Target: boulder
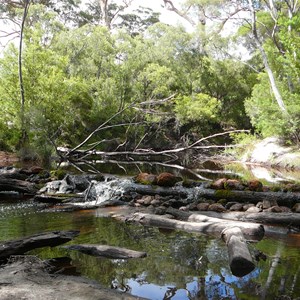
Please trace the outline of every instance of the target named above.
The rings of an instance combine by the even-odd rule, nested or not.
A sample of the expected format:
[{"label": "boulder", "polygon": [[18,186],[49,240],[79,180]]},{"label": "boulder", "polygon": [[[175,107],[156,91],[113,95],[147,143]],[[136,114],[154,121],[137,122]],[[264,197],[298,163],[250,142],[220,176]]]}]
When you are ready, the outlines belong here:
[{"label": "boulder", "polygon": [[153,174],[145,173],[139,173],[134,179],[135,182],[138,183],[148,185],[153,185],[157,184],[157,176]]},{"label": "boulder", "polygon": [[178,182],[181,180],[180,178],[172,174],[167,172],[162,172],[164,173],[160,173],[157,177],[157,185],[165,187],[172,187]]}]

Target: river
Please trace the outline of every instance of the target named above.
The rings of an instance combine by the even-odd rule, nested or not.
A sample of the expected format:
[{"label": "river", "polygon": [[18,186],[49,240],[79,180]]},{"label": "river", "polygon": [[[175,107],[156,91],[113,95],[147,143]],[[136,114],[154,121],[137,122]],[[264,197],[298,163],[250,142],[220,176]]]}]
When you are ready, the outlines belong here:
[{"label": "river", "polygon": [[121,223],[109,217],[110,213],[115,213],[125,208],[120,207],[70,212],[49,211],[41,209],[29,199],[25,201],[14,197],[7,198],[0,194],[0,225],[1,233],[0,240],[4,241],[45,231],[54,230],[66,230],[73,229],[80,230],[80,236],[68,244],[89,243],[104,244],[129,248],[134,250],[147,251],[147,258],[128,260],[97,258],[66,249],[62,246],[35,250],[30,253],[45,259],[57,257],[68,257],[72,259],[65,264],[65,272],[74,275],[80,275],[95,280],[105,286],[154,300],[171,299],[274,299],[280,295],[287,295],[292,299],[300,296],[300,234],[268,236],[258,243],[249,245],[252,254],[256,248],[267,255],[266,261],[259,261],[254,271],[240,279],[232,275],[228,263],[227,248],[222,241],[213,237],[201,234],[189,234],[179,231],[171,231]]}]

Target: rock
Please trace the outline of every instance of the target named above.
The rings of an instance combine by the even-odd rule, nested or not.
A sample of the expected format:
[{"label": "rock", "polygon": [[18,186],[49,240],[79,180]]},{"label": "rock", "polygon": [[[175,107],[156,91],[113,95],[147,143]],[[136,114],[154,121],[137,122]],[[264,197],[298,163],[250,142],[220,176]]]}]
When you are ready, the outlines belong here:
[{"label": "rock", "polygon": [[240,203],[235,203],[237,204],[232,205],[229,210],[232,211],[242,211],[243,209],[244,204]]},{"label": "rock", "polygon": [[222,212],[226,211],[225,207],[222,205],[218,203],[216,203],[209,205],[208,210],[209,211]]},{"label": "rock", "polygon": [[210,186],[210,188],[218,190],[223,189],[225,188],[225,184],[227,181],[227,179],[225,178],[221,178],[213,182]]},{"label": "rock", "polygon": [[160,204],[161,206],[161,201],[157,199],[153,199],[155,200],[152,200],[150,204],[154,206],[155,207],[159,206]]},{"label": "rock", "polygon": [[273,206],[269,208],[264,210],[266,212],[281,213],[282,211],[282,209],[278,206]]},{"label": "rock", "polygon": [[209,206],[211,205],[208,203],[199,203],[197,206],[198,211],[207,211]]},{"label": "rock", "polygon": [[283,212],[287,212],[288,213],[293,211],[288,207],[284,206],[280,206],[280,207],[282,211]]},{"label": "rock", "polygon": [[153,174],[145,173],[139,173],[134,179],[135,182],[138,183],[148,185],[153,185],[157,184],[157,176]]},{"label": "rock", "polygon": [[203,168],[211,170],[220,170],[222,169],[222,165],[219,163],[215,161],[211,160],[207,160],[202,163]]},{"label": "rock", "polygon": [[234,190],[244,190],[245,188],[240,181],[239,181],[235,179],[229,179],[224,183],[224,187],[225,189]]},{"label": "rock", "polygon": [[146,205],[150,205],[151,203],[154,199],[152,196],[143,196],[141,200],[143,200],[143,204]]},{"label": "rock", "polygon": [[157,185],[167,187],[172,187],[178,182],[182,180],[178,177],[172,174],[167,172],[163,172],[157,176]]},{"label": "rock", "polygon": [[277,201],[275,200],[263,200],[263,204],[261,205],[263,205],[263,209],[268,209],[274,206],[278,206]]},{"label": "rock", "polygon": [[249,207],[246,211],[248,213],[257,213],[262,211],[262,208],[257,207],[255,206],[251,206],[253,207]]},{"label": "rock", "polygon": [[231,207],[232,206],[239,203],[240,202],[227,202],[225,206],[226,209],[230,209]]},{"label": "rock", "polygon": [[247,185],[249,189],[249,190],[259,192],[257,191],[262,191],[263,189],[263,185],[260,181],[256,180],[252,180],[248,181]]},{"label": "rock", "polygon": [[292,210],[293,212],[300,213],[300,203],[297,203],[293,206]]},{"label": "rock", "polygon": [[250,207],[254,207],[255,205],[252,203],[248,203],[250,204],[245,204],[243,207],[243,211],[247,211]]},{"label": "rock", "polygon": [[263,209],[263,202],[259,202],[256,204],[256,208],[257,207],[261,209]]}]

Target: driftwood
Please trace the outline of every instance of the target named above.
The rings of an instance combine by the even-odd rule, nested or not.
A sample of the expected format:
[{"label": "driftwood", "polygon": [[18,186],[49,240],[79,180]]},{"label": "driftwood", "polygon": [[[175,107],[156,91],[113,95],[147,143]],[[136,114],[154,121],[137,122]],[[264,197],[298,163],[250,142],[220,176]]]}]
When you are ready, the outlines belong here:
[{"label": "driftwood", "polygon": [[[169,229],[174,229],[183,230],[189,232],[193,232],[219,235],[225,228],[236,226],[233,221],[230,225],[226,222],[217,222],[216,220],[199,223],[200,222],[187,222],[168,218],[165,216],[160,216],[151,214],[143,213],[135,213],[129,216],[113,216],[122,220],[124,220],[139,223],[146,226],[151,226]],[[242,232],[248,237],[252,239],[259,240],[263,237],[264,233],[264,229],[262,225],[256,224],[250,224],[252,228],[241,228]]]},{"label": "driftwood", "polygon": [[213,222],[204,222],[200,223],[196,222],[188,222],[169,219],[165,216],[160,216],[143,213],[134,213],[133,215],[125,217],[119,215],[115,217],[124,221],[131,221],[139,223],[146,226],[153,226],[162,228],[183,230],[189,232],[195,232],[209,234],[207,233],[220,235],[225,242],[228,248],[229,260],[230,267],[233,275],[241,277],[251,272],[255,268],[243,234],[244,230],[248,235],[251,234],[253,239],[260,240],[264,234],[264,229],[262,225],[252,226],[255,224],[250,224],[252,228],[247,229],[234,226],[234,222],[227,224],[229,222],[216,222],[214,219]]},{"label": "driftwood", "polygon": [[65,243],[71,240],[79,234],[79,231],[55,231],[51,232],[48,232],[34,235],[15,240],[8,241],[0,244],[0,260],[4,260],[8,258],[13,255],[22,255],[27,252],[34,249],[48,246],[52,247],[60,245]]},{"label": "driftwood", "polygon": [[35,194],[36,193],[38,189],[36,185],[33,183],[27,181],[15,179],[6,178],[0,177],[0,191],[13,191],[21,193],[31,194]]},{"label": "driftwood", "polygon": [[228,249],[229,261],[230,268],[233,275],[240,277],[244,276],[248,274],[254,270],[255,266],[252,260],[252,257],[249,251],[246,241],[240,228],[238,227],[230,227],[223,230],[222,235],[221,234],[223,240],[226,244]]},{"label": "driftwood", "polygon": [[250,239],[261,240],[264,235],[264,227],[261,225],[248,222],[236,221],[222,219],[220,213],[220,218],[212,217],[207,216],[200,213],[192,213],[186,212],[171,208],[166,209],[166,213],[170,214],[182,220],[192,223],[194,222],[202,224],[206,224],[210,226],[218,224],[218,226],[224,225],[225,229],[228,227],[237,227],[241,229],[243,234]]},{"label": "driftwood", "polygon": [[142,258],[147,256],[146,252],[135,251],[133,250],[119,247],[115,247],[106,245],[84,244],[80,244],[76,245],[72,245],[63,247],[66,248],[70,250],[76,250],[85,254],[96,256],[104,257],[114,259],[121,259],[138,258]]},{"label": "driftwood", "polygon": [[[254,222],[266,224],[275,224],[295,226],[300,226],[300,213],[283,213],[261,212],[257,213],[237,212],[228,212],[220,213],[209,211],[201,211],[199,214],[204,215],[209,217],[213,217],[222,219],[227,220],[234,220],[241,221]],[[198,214],[197,212],[194,214]]]}]

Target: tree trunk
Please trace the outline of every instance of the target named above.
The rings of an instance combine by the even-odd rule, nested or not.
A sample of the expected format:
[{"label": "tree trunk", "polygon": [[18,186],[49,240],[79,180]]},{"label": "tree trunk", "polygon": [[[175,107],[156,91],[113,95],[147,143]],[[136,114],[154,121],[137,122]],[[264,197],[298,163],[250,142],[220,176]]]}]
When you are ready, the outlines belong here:
[{"label": "tree trunk", "polygon": [[264,224],[276,224],[281,225],[300,226],[300,213],[283,213],[261,212],[257,213],[237,212],[228,212],[220,213],[209,211],[200,211],[199,214],[211,217],[220,218],[227,220],[236,220],[241,221],[256,222]]},{"label": "tree trunk", "polygon": [[38,189],[36,185],[33,183],[26,181],[16,179],[2,178],[0,176],[0,191],[13,191],[21,193],[31,194],[35,194],[36,193]]},{"label": "tree trunk", "polygon": [[249,224],[248,228],[240,223],[231,222],[231,223],[219,221],[214,219],[210,222],[209,217],[207,222],[188,222],[170,219],[165,216],[161,216],[145,213],[135,213],[128,216],[114,216],[115,218],[128,221],[139,223],[146,226],[151,226],[169,229],[176,229],[185,231],[190,232],[195,232],[199,233],[212,234],[220,236],[222,231],[230,227],[241,227],[242,232],[246,234],[250,238],[254,240],[261,240],[264,234],[264,229],[262,225],[256,224]]},{"label": "tree trunk", "polygon": [[222,238],[228,247],[229,263],[232,274],[239,277],[242,277],[248,274],[254,270],[255,266],[252,260],[252,257],[249,251],[246,241],[240,228],[236,227],[230,227],[223,230],[222,234]]},{"label": "tree trunk", "polygon": [[30,2],[30,0],[25,0],[24,3],[24,7],[22,20],[21,24],[20,37],[19,46],[18,63],[19,83],[20,87],[21,105],[21,109],[20,113],[21,117],[21,134],[20,147],[22,148],[26,142],[27,136],[25,125],[25,96],[23,79],[22,60],[23,36],[25,25],[26,18],[28,13]]},{"label": "tree trunk", "polygon": [[70,241],[79,234],[79,231],[56,231],[43,233],[34,235],[16,240],[13,240],[6,242],[0,244],[0,260],[8,259],[12,255],[22,255],[27,252],[34,249],[44,247],[48,247],[48,246],[52,247],[60,245]]},{"label": "tree trunk", "polygon": [[252,0],[248,0],[250,8],[252,20],[252,33],[256,44],[261,54],[264,66],[267,73],[274,96],[280,109],[286,114],[287,114],[287,110],[284,103],[281,95],[276,83],[274,75],[272,70],[269,64],[267,55],[259,39],[257,31],[256,22],[256,13],[253,1]]}]

